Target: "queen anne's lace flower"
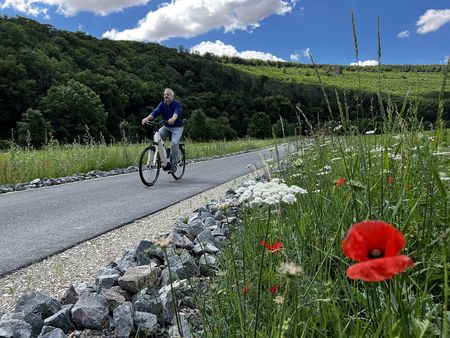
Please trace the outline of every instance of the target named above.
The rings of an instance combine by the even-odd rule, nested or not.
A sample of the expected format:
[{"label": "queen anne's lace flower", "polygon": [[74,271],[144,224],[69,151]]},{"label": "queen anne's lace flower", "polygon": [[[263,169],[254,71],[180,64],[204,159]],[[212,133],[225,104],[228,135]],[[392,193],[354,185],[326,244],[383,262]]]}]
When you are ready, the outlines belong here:
[{"label": "queen anne's lace flower", "polygon": [[296,202],[295,194],[299,193],[304,194],[308,192],[306,190],[295,185],[289,186],[278,179],[274,179],[269,182],[259,182],[253,185],[248,186],[243,189],[242,188],[238,189],[240,196],[239,198],[240,202],[248,202],[250,206],[267,205],[274,205],[282,203],[292,204]]}]

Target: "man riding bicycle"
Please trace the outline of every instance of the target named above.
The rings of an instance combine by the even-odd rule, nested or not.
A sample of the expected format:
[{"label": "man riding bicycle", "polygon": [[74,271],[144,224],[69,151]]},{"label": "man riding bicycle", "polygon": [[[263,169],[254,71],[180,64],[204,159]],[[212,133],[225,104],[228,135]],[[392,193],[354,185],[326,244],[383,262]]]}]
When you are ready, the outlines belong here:
[{"label": "man riding bicycle", "polygon": [[164,139],[171,138],[170,167],[168,170],[169,173],[175,173],[177,169],[177,161],[179,150],[179,143],[183,133],[182,107],[179,101],[174,100],[174,93],[172,89],[166,88],[164,91],[164,100],[160,102],[156,109],[148,116],[141,120],[142,125],[144,125],[149,121],[154,120],[158,115],[162,115],[162,117],[166,122],[159,130],[158,132],[161,138]]}]

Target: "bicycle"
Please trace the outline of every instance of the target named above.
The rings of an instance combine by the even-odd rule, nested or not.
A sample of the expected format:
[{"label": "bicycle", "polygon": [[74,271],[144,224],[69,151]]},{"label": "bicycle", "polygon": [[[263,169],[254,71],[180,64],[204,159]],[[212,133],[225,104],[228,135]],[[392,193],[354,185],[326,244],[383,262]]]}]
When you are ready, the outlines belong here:
[{"label": "bicycle", "polygon": [[[153,121],[148,121],[147,123],[152,129],[156,129],[151,145],[146,147],[141,154],[139,164],[139,175],[144,185],[149,186],[154,185],[158,178],[162,167],[165,172],[171,168],[170,157],[170,147],[165,147],[164,141],[160,136],[158,132],[160,126],[166,122],[164,121],[155,122]],[[175,180],[181,179],[184,174],[186,164],[184,143],[179,143],[179,149],[177,165],[177,171],[171,174]]]}]

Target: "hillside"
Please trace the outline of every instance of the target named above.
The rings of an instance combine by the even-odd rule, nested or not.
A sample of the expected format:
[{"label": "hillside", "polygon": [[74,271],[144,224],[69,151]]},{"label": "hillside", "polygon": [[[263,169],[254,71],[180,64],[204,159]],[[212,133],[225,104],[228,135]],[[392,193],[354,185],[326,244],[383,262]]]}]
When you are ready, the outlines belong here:
[{"label": "hillside", "polygon": [[[47,142],[49,135],[62,142],[80,141],[87,132],[95,138],[103,138],[107,141],[118,140],[125,136],[136,141],[144,135],[139,124],[140,118],[159,103],[164,87],[171,87],[183,104],[187,123],[186,134],[195,139],[219,139],[249,136],[264,137],[271,136],[271,128],[281,117],[286,120],[287,131],[293,132],[298,103],[307,117],[316,124],[318,116],[322,122],[330,118],[318,80],[311,66],[279,62],[245,61],[240,59],[193,55],[181,46],[177,49],[167,48],[157,44],[97,39],[80,32],[62,31],[26,18],[0,17],[0,132],[0,146],[5,147],[13,129],[14,140],[22,144],[29,142],[37,146]],[[377,122],[371,119],[379,113],[372,109],[378,88],[378,73],[371,69],[356,70],[351,67],[320,65],[319,70],[328,93],[335,117],[338,113],[334,90],[346,95],[350,118],[364,128]],[[442,66],[422,66],[414,68],[403,66],[384,67],[381,79],[382,91],[400,106],[407,91],[419,105],[419,117],[431,122],[435,117],[442,78]],[[356,112],[354,96],[362,98],[361,108]]]}]

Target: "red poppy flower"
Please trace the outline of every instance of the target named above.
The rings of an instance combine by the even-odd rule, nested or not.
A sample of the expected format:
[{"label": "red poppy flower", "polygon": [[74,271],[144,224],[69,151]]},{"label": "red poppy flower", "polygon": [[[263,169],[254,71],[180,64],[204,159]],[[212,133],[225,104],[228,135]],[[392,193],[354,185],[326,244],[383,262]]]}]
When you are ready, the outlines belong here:
[{"label": "red poppy flower", "polygon": [[336,187],[340,187],[345,181],[345,179],[341,177],[340,177],[337,182],[336,185]]},{"label": "red poppy flower", "polygon": [[388,179],[388,183],[391,184],[395,181],[394,180],[393,177],[389,176]]},{"label": "red poppy flower", "polygon": [[399,255],[406,242],[402,233],[397,229],[388,223],[381,221],[366,220],[355,224],[351,227],[342,243],[344,253],[348,258],[361,262],[350,266],[347,270],[347,276],[352,279],[358,279],[373,282],[386,280],[401,272],[405,271],[408,266],[414,265],[411,259],[407,256]]},{"label": "red poppy flower", "polygon": [[281,285],[277,284],[271,287],[271,293],[274,294],[277,292],[280,287],[280,286]]},{"label": "red poppy flower", "polygon": [[263,240],[261,242],[266,248],[267,249],[272,252],[275,252],[282,249],[283,246],[281,242],[276,242],[272,245],[271,245]]},{"label": "red poppy flower", "polygon": [[244,287],[242,291],[244,295],[247,295],[248,294],[250,290],[249,287]]}]

